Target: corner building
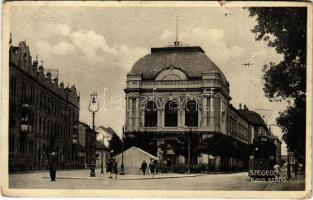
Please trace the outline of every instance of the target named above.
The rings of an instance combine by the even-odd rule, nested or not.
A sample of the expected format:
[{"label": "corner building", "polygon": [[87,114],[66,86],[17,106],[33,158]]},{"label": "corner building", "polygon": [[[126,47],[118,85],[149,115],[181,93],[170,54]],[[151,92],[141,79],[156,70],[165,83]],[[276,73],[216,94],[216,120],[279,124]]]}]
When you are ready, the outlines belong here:
[{"label": "corner building", "polygon": [[58,150],[58,164],[60,168],[76,168],[78,164],[78,147],[77,140],[78,132],[79,108],[80,99],[75,86],[67,87],[49,72],[45,74],[43,64],[39,65],[37,60],[32,61],[29,48],[25,42],[21,42],[16,46],[10,45],[9,52],[9,150],[9,171],[35,170],[48,169],[48,154],[53,150]]},{"label": "corner building", "polygon": [[189,163],[193,166],[203,165],[215,171],[242,169],[246,168],[248,156],[248,145],[252,140],[249,124],[230,103],[229,88],[229,83],[221,70],[210,60],[201,47],[197,46],[184,47],[176,45],[172,47],[151,48],[151,53],[138,60],[127,75],[126,92],[126,112],[125,137],[132,139],[134,144],[154,155],[159,157],[160,164],[172,169],[178,166],[185,165]]}]

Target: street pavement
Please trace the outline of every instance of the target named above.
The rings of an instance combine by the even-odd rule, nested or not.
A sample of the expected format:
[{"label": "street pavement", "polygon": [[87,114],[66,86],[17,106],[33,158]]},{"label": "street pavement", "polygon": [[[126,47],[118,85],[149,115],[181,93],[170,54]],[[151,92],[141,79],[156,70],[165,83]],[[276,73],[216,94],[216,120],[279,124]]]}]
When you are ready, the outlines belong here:
[{"label": "street pavement", "polygon": [[158,174],[153,177],[150,175],[118,175],[117,179],[109,178],[106,173],[101,174],[99,170],[96,170],[96,177],[89,177],[90,171],[88,170],[74,170],[70,171],[57,171],[57,179],[55,182],[51,182],[49,176],[49,172],[38,172],[19,174],[9,174],[9,187],[16,189],[102,189],[147,190],[223,190],[227,191],[231,190],[238,191],[265,191],[304,190],[304,179],[303,175],[299,175],[298,178],[283,182],[273,183],[275,182],[251,182],[247,172],[234,173],[230,174]]}]

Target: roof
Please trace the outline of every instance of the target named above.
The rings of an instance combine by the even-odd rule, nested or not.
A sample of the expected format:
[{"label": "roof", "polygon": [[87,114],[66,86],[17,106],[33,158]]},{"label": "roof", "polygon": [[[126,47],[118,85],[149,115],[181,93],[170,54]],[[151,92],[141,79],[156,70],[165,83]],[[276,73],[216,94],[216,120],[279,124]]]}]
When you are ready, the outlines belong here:
[{"label": "roof", "polygon": [[238,110],[237,110],[241,116],[243,116],[250,124],[255,125],[265,126],[266,128],[266,125],[262,117],[257,113],[253,111],[246,109],[240,109]]},{"label": "roof", "polygon": [[124,152],[128,151],[132,149],[137,150],[145,154],[151,158],[155,160],[158,160],[158,158],[147,152],[137,147],[133,146],[128,149],[124,151]]},{"label": "roof", "polygon": [[130,73],[133,74],[142,74],[142,79],[154,79],[159,72],[171,66],[178,68],[185,72],[189,78],[201,78],[203,72],[212,72],[220,74],[223,82],[227,82],[225,75],[223,73],[212,60],[210,60],[201,47],[197,46],[190,47],[168,47],[152,48],[151,53],[139,59],[133,66]]}]

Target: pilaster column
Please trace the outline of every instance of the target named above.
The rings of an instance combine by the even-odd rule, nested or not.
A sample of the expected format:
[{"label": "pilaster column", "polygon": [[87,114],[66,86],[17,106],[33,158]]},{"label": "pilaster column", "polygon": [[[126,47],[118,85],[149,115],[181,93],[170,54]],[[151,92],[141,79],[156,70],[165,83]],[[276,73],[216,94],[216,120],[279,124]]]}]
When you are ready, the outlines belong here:
[{"label": "pilaster column", "polygon": [[206,114],[208,114],[207,99],[207,94],[204,94],[203,97],[203,101],[202,116],[203,116],[202,119],[202,125],[203,127],[207,127],[208,123],[207,125],[208,119],[208,115]]},{"label": "pilaster column", "polygon": [[159,108],[157,111],[157,127],[162,127],[162,112]]},{"label": "pilaster column", "polygon": [[144,110],[140,110],[141,115],[140,122],[139,126],[142,127],[144,127],[145,119],[145,111]]},{"label": "pilaster column", "polygon": [[181,113],[181,127],[185,127],[185,119],[186,121],[185,116],[185,110],[182,110]]},{"label": "pilaster column", "polygon": [[129,111],[128,109],[129,114],[129,118],[128,123],[129,128],[132,128],[133,124],[133,99],[130,97],[128,102],[129,106]]},{"label": "pilaster column", "polygon": [[210,126],[211,128],[215,128],[214,120],[215,116],[214,114],[216,113],[215,111],[214,104],[215,106],[214,101],[214,97],[212,94],[210,97]]},{"label": "pilaster column", "polygon": [[200,109],[198,112],[198,125],[197,123],[198,127],[203,127],[203,120],[200,119],[204,119],[203,114],[203,112],[200,112]]},{"label": "pilaster column", "polygon": [[165,111],[164,110],[160,112],[161,116],[160,115],[161,119],[161,126],[162,128],[165,127]]},{"label": "pilaster column", "polygon": [[126,115],[125,118],[125,122],[126,126],[129,126],[129,97],[127,93],[125,98],[126,102],[125,108],[126,110],[125,111]]},{"label": "pilaster column", "polygon": [[178,120],[177,118],[178,121],[178,125],[177,123],[178,127],[182,127],[183,124],[182,119],[182,112],[183,114],[182,110],[179,109],[178,112]]},{"label": "pilaster column", "polygon": [[135,127],[138,128],[139,126],[140,112],[139,98],[137,96],[135,100],[136,104],[135,107],[136,111],[135,109],[136,116],[135,114],[136,117],[135,118]]}]

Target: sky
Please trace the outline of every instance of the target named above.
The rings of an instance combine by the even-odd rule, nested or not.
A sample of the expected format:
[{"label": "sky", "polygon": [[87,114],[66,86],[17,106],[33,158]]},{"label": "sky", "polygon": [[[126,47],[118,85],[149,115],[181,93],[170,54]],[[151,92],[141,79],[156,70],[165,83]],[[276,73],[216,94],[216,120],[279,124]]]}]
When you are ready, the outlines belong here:
[{"label": "sky", "polygon": [[[166,46],[174,41],[176,36],[176,19],[178,15],[178,39],[185,45],[194,46],[198,45],[202,47],[210,59],[214,61],[223,72],[230,84],[231,103],[238,109],[239,103],[246,104],[248,108],[261,114],[271,127],[273,134],[281,138],[282,134],[280,128],[276,126],[276,120],[278,113],[286,108],[287,102],[270,102],[264,95],[263,89],[262,70],[264,65],[272,62],[276,63],[282,60],[282,55],[277,54],[273,48],[269,48],[265,42],[257,42],[251,30],[256,23],[255,18],[248,17],[248,11],[241,8],[201,8],[191,7],[187,8],[163,7],[91,7],[15,6],[10,6],[10,31],[12,35],[13,45],[17,45],[19,41],[25,41],[30,48],[33,59],[38,55],[38,60],[42,60],[45,68],[53,69],[57,68],[59,72],[59,79],[70,86],[74,84],[80,94],[80,121],[91,124],[91,114],[88,110],[88,105],[90,101],[90,94],[94,91],[98,92],[101,108],[96,115],[96,126],[111,126],[120,136],[125,119],[125,113],[122,109],[110,109],[110,99],[120,99],[122,103],[120,107],[124,108],[124,89],[126,85],[126,75],[131,69],[133,64],[140,58],[150,52],[150,48]],[[283,142],[282,153],[286,153],[286,146]],[[251,63],[251,66],[244,66],[243,63]]]}]

